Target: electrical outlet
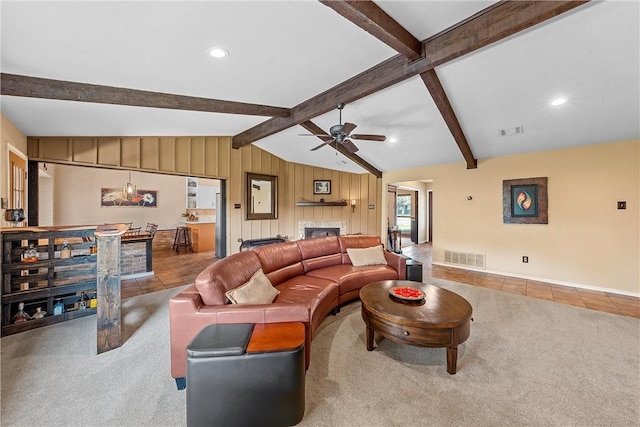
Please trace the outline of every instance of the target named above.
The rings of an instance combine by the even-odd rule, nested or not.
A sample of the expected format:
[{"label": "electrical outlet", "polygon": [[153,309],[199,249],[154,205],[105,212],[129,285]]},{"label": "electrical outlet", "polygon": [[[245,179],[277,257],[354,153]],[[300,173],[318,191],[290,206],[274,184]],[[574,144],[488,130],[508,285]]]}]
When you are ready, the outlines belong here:
[{"label": "electrical outlet", "polygon": [[524,263],[528,263],[528,256],[522,256],[522,262]]}]

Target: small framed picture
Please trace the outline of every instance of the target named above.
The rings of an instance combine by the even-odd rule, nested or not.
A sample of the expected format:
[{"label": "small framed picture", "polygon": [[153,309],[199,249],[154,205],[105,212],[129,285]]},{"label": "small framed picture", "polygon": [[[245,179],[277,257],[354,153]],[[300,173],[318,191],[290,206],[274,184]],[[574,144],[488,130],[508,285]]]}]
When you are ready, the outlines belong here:
[{"label": "small framed picture", "polygon": [[314,194],[331,194],[331,181],[329,180],[314,180]]}]

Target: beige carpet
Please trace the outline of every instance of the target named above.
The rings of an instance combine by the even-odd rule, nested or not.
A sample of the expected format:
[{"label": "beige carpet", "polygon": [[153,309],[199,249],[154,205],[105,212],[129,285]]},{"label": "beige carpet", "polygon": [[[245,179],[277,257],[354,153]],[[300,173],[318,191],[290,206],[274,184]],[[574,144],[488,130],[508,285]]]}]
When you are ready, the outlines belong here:
[{"label": "beige carpet", "polygon": [[[470,339],[459,348],[458,374],[451,376],[446,371],[444,350],[403,346],[384,339],[373,352],[366,351],[359,301],[342,308],[338,316],[328,316],[312,345],[312,363],[307,375],[307,402],[305,416],[300,426],[494,426],[513,425],[640,426],[640,320],[439,280],[439,284],[468,298],[475,310]],[[185,393],[177,391],[169,373],[168,300],[179,288],[127,299],[124,303],[125,346],[96,356],[95,317],[79,319],[2,338],[0,351],[2,370],[0,426],[80,425],[87,426],[185,425]]]}]

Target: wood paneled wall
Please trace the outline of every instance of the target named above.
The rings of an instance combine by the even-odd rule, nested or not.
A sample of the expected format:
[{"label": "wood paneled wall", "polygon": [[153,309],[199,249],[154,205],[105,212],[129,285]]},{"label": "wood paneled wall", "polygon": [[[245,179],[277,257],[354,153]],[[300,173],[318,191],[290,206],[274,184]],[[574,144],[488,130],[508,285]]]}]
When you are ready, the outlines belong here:
[{"label": "wood paneled wall", "polygon": [[[239,252],[238,238],[253,239],[265,237],[288,236],[290,240],[298,240],[298,221],[333,220],[347,222],[347,233],[379,234],[381,227],[381,180],[368,173],[356,174],[288,162],[253,145],[245,146],[238,150],[231,149],[231,136],[209,136],[205,137],[81,137],[56,138],[50,137],[28,138],[28,154],[30,160],[45,162],[141,171],[188,176],[227,179],[227,254]],[[245,204],[246,172],[278,176],[278,219],[245,221]],[[321,197],[328,201],[347,200],[348,207],[296,207],[296,201],[320,201]],[[313,179],[331,180],[332,187],[330,195],[313,195]],[[350,205],[351,198],[358,202],[354,211]]]},{"label": "wood paneled wall", "polygon": [[119,169],[136,170],[188,176],[214,178],[229,178],[229,153],[231,149],[231,136],[213,136],[209,137],[54,137],[27,138],[29,160]]}]

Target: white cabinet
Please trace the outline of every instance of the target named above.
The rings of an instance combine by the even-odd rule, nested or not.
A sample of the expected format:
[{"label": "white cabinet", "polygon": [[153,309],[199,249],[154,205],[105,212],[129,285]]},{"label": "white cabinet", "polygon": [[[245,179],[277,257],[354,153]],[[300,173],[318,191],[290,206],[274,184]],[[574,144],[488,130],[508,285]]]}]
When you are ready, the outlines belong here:
[{"label": "white cabinet", "polygon": [[215,209],[216,207],[215,202],[215,198],[216,188],[209,186],[198,186],[197,203],[197,209]]},{"label": "white cabinet", "polygon": [[198,178],[190,177],[186,179],[186,208],[191,209],[216,209],[216,194],[220,190],[216,187],[199,185]]},{"label": "white cabinet", "polygon": [[198,178],[186,178],[186,208],[191,209],[197,209],[198,182]]}]

